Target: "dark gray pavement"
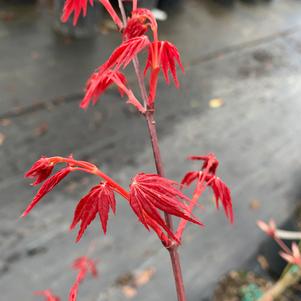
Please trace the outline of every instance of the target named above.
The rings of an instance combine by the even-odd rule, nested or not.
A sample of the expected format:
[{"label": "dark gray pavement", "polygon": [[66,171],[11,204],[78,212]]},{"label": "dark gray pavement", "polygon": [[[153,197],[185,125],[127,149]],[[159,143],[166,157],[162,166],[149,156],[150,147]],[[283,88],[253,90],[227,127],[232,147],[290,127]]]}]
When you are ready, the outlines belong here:
[{"label": "dark gray pavement", "polygon": [[[130,177],[139,171],[154,171],[154,166],[143,120],[135,115],[119,98],[115,90],[110,90],[96,107],[86,112],[79,110],[78,105],[85,81],[93,69],[102,62],[119,40],[118,34],[100,34],[95,41],[71,41],[55,36],[51,29],[51,15],[44,3],[34,11],[16,12],[11,20],[4,17],[8,10],[0,7],[0,129],[2,141],[0,148],[1,169],[0,174],[0,290],[3,300],[35,300],[31,291],[50,287],[65,300],[75,274],[68,268],[74,258],[86,252],[91,241],[96,243],[95,257],[99,258],[100,279],[86,282],[80,289],[80,301],[101,300],[116,301],[127,299],[122,290],[116,283],[120,277],[150,268],[156,268],[154,276],[131,300],[175,300],[168,256],[154,235],[148,234],[121,200],[118,204],[117,216],[111,218],[107,238],[102,235],[96,222],[79,244],[74,245],[75,233],[68,233],[68,228],[76,202],[88,189],[95,179],[79,176],[73,178],[50,194],[25,220],[18,220],[19,215],[33,195],[33,190],[23,178],[23,172],[41,155],[67,154],[96,163],[113,177],[128,185]],[[187,0],[185,6],[161,25],[161,36],[174,42],[180,48],[186,67],[186,76],[181,76],[182,90],[159,84],[158,119],[160,142],[168,176],[179,181],[185,170],[193,168],[192,164],[184,160],[187,155],[215,152],[221,161],[220,174],[232,189],[236,216],[235,226],[228,225],[222,213],[216,212],[205,196],[206,209],[200,213],[207,227],[202,230],[192,226],[188,229],[181,254],[188,297],[189,301],[208,300],[218,278],[231,269],[243,266],[256,252],[265,236],[255,226],[256,220],[274,217],[280,224],[288,218],[301,197],[301,138],[301,75],[301,2],[296,0],[259,1],[254,5],[245,5],[237,1],[233,7],[212,6],[212,1]],[[207,104],[213,97],[224,100],[224,106],[214,109]],[[255,199],[261,206],[251,209]]]}]

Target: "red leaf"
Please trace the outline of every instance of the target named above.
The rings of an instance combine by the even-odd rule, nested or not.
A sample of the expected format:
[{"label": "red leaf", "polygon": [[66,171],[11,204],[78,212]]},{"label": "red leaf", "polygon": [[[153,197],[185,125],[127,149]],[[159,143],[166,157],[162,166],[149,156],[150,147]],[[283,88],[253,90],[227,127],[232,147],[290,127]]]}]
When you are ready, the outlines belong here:
[{"label": "red leaf", "polygon": [[125,40],[140,36],[145,34],[149,27],[150,28],[156,33],[157,31],[157,23],[155,18],[153,14],[150,10],[141,8],[138,9],[134,10],[133,9],[131,16],[128,20],[126,28],[124,30],[123,35],[123,39]]},{"label": "red leaf", "polygon": [[178,64],[184,74],[185,71],[181,61],[180,55],[176,47],[171,43],[167,41],[161,41],[157,42],[153,42],[149,47],[149,52],[146,65],[144,72],[146,73],[148,69],[152,66],[153,68],[156,66],[156,62],[153,61],[156,59],[155,53],[158,48],[158,54],[157,52],[158,59],[157,63],[161,68],[165,78],[167,84],[171,83],[170,82],[169,77],[169,72],[171,73],[175,83],[176,87],[179,87],[179,82],[177,77],[176,68],[176,63]]},{"label": "red leaf", "polygon": [[37,161],[36,161],[25,175],[25,177],[32,178],[36,178],[36,181],[31,185],[35,185],[34,186],[39,184],[48,178],[52,172],[54,166],[55,165],[50,162],[49,162],[48,158],[44,157],[42,157]]},{"label": "red leaf", "polygon": [[82,281],[86,278],[88,273],[90,273],[93,277],[97,277],[97,271],[95,262],[91,259],[90,260],[87,256],[83,256],[78,258],[77,258],[73,263],[72,267],[77,270],[79,270],[75,281],[73,285],[70,290],[69,297],[69,301],[76,301],[78,293],[79,286]]},{"label": "red leaf", "polygon": [[187,172],[183,179],[182,178],[181,185],[186,186],[190,186],[192,182],[199,178],[200,173],[196,171],[189,171],[191,172]]},{"label": "red leaf", "polygon": [[126,86],[127,82],[127,81],[124,75],[120,72],[115,72],[111,70],[108,70],[104,72],[102,72],[100,67],[100,69],[93,73],[92,75],[87,82],[86,87],[86,91],[85,96],[80,105],[81,108],[86,109],[88,106],[91,100],[92,100],[94,105],[95,105],[100,96],[108,89],[108,87],[117,82],[119,85],[120,92],[123,95],[124,91],[120,89],[120,87]]},{"label": "red leaf", "polygon": [[146,24],[145,23],[145,19],[137,18],[133,18],[133,17],[128,20],[127,25],[123,33],[123,39],[126,40],[136,37],[137,37],[141,36],[145,34],[148,28]]},{"label": "red leaf", "polygon": [[116,48],[104,65],[100,68],[99,69],[100,72],[104,72],[105,70],[113,68],[115,72],[116,71],[120,70],[122,68],[126,68],[128,64],[132,61],[132,59],[146,47],[150,44],[149,40],[147,36],[143,35],[143,36],[133,38],[123,42],[120,46]]},{"label": "red leaf", "polygon": [[103,72],[99,71],[95,72],[88,81],[87,83],[85,96],[80,105],[81,108],[85,109],[89,106],[91,99],[94,105],[95,105],[99,98],[112,83],[116,84],[122,97],[125,93],[127,95],[128,99],[127,103],[133,105],[139,112],[144,113],[146,109],[142,105],[136,98],[132,91],[126,87],[127,82],[125,77],[122,73],[117,71],[108,70]]},{"label": "red leaf", "polygon": [[200,160],[204,161],[202,166],[202,170],[197,172],[192,171],[187,173],[184,177],[181,183],[188,186],[194,181],[197,180],[197,187],[194,194],[200,197],[207,185],[211,187],[215,196],[217,210],[221,201],[225,212],[225,214],[232,224],[234,220],[231,192],[227,186],[221,179],[216,176],[216,173],[219,163],[215,155],[211,153],[206,156],[192,156],[187,159],[194,160]]},{"label": "red leaf", "polygon": [[[87,15],[87,11],[88,1],[91,6],[93,6],[94,1],[92,0],[66,0],[63,10],[63,14],[61,18],[62,23],[63,22],[67,22],[67,21],[72,14],[73,12],[73,23],[74,27],[76,25],[78,20],[81,13],[85,16]],[[119,29],[122,29],[123,25],[122,22],[108,0],[100,0],[100,1],[106,9]]]},{"label": "red leaf", "polygon": [[77,206],[75,210],[74,217],[73,221],[70,227],[72,230],[79,222],[81,223],[80,228],[76,239],[77,243],[79,241],[89,225],[95,218],[98,212],[100,219],[101,223],[104,233],[106,235],[108,218],[110,207],[115,214],[116,206],[116,202],[113,190],[111,188],[107,183],[100,183],[100,184],[92,188],[88,194],[81,199]]},{"label": "red leaf", "polygon": [[219,201],[221,201],[224,208],[225,213],[232,224],[234,220],[234,218],[232,204],[231,194],[230,190],[223,181],[219,178],[218,177],[214,177],[212,181],[208,180],[210,181],[210,186],[211,186],[215,196],[217,209],[218,207],[219,209]]},{"label": "red leaf", "polygon": [[55,174],[50,178],[46,180],[37,193],[22,215],[22,217],[25,217],[41,199],[49,192],[60,182],[71,172],[71,168],[68,166]]},{"label": "red leaf", "polygon": [[33,293],[36,295],[40,295],[45,297],[45,301],[60,301],[60,298],[54,295],[51,291],[52,290],[46,290],[42,291],[37,291]]},{"label": "red leaf", "polygon": [[163,234],[162,229],[172,238],[178,241],[174,234],[161,216],[158,210],[162,211],[169,214],[180,217],[198,225],[202,225],[198,220],[189,213],[187,205],[183,202],[189,200],[181,191],[176,188],[177,183],[166,178],[164,178],[154,174],[148,174],[140,173],[134,177],[130,186],[130,205],[140,221],[148,230],[152,228],[158,235],[161,239]]},{"label": "red leaf", "polygon": [[191,156],[187,158],[190,160],[199,160],[204,161],[203,165],[202,166],[202,170],[204,173],[211,174],[215,174],[218,167],[219,163],[215,155],[216,154],[210,153],[208,155],[204,156]]},{"label": "red leaf", "polygon": [[80,257],[75,259],[72,265],[72,266],[76,271],[76,269],[80,271],[85,270],[85,271],[90,273],[93,277],[97,277],[98,274],[95,261],[86,256],[82,256]]},{"label": "red leaf", "polygon": [[[83,16],[86,16],[87,12],[88,0],[66,0],[63,10],[63,14],[61,18],[62,22],[67,22],[67,21],[73,12],[74,13],[73,20],[73,25],[76,25],[77,22],[81,13],[83,13]],[[93,0],[89,0],[90,5],[93,6]]]}]

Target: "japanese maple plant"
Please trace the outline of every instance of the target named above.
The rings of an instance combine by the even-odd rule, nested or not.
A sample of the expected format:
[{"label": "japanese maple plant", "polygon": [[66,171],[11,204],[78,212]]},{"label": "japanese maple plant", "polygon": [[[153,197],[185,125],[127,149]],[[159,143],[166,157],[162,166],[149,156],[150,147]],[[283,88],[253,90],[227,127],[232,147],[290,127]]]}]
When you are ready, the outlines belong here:
[{"label": "japanese maple plant", "polygon": [[[108,0],[99,0],[112,18],[122,36],[122,41],[105,63],[96,69],[87,82],[85,95],[79,107],[86,110],[91,104],[95,105],[104,92],[112,85],[117,86],[121,96],[127,98],[127,104],[133,106],[146,121],[152,146],[155,165],[157,173],[153,174],[140,172],[133,177],[128,189],[123,187],[93,163],[77,160],[71,156],[42,157],[26,172],[26,177],[35,178],[33,186],[41,184],[40,188],[22,216],[26,216],[37,204],[42,198],[71,173],[78,171],[94,175],[100,178],[99,184],[94,187],[80,200],[75,209],[74,216],[70,228],[74,229],[80,223],[79,230],[76,241],[80,240],[90,223],[99,215],[101,224],[104,234],[106,234],[109,211],[115,213],[117,203],[115,198],[117,194],[127,202],[143,226],[149,231],[154,231],[170,255],[178,300],[182,301],[186,300],[178,249],[181,244],[183,232],[188,222],[200,226],[204,226],[192,212],[207,187],[211,188],[214,193],[217,209],[221,203],[227,217],[233,223],[233,216],[231,194],[229,189],[226,185],[216,174],[218,162],[214,154],[188,157],[190,160],[203,161],[198,170],[187,172],[180,184],[165,177],[163,163],[161,158],[157,135],[155,118],[157,93],[157,85],[161,71],[167,84],[170,84],[170,74],[177,88],[179,86],[176,70],[177,66],[184,72],[179,53],[176,47],[170,41],[163,41],[159,39],[157,21],[150,10],[137,7],[137,0],[130,1],[132,9],[127,17],[123,2],[119,0],[119,11],[117,12]],[[93,0],[66,0],[61,21],[67,21],[72,14],[75,26],[81,14],[86,15],[88,5],[93,5]],[[140,91],[140,96],[133,94],[123,70],[131,64],[133,64]],[[191,199],[184,194],[183,190],[194,183],[194,191]],[[143,52],[147,53],[143,71],[140,66],[139,55]],[[77,291],[73,289],[68,300],[75,300]],[[60,170],[51,175],[57,166],[62,166]],[[176,217],[178,224],[173,224]],[[78,287],[79,280],[74,287]]]}]

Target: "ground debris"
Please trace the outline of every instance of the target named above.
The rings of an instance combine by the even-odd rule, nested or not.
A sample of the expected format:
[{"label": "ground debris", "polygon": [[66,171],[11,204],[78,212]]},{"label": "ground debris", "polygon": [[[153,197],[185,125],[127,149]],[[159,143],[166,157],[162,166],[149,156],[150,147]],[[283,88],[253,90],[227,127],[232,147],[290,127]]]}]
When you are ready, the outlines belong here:
[{"label": "ground debris", "polygon": [[255,199],[253,199],[250,203],[249,205],[250,209],[254,210],[258,210],[261,206],[261,202],[259,200]]},{"label": "ground debris", "polygon": [[224,105],[224,100],[220,98],[213,98],[215,99],[211,99],[209,102],[209,104],[210,108],[211,108],[215,109],[220,107]]},{"label": "ground debris", "polygon": [[0,132],[0,144],[1,146],[4,142],[6,138],[5,134],[4,134]]},{"label": "ground debris", "polygon": [[121,287],[121,290],[125,297],[129,299],[135,297],[138,292],[138,288],[143,286],[147,284],[153,277],[155,273],[155,268],[151,267],[145,269],[134,274],[130,272],[122,275],[116,279],[116,285]]},{"label": "ground debris", "polygon": [[42,123],[37,127],[34,130],[34,132],[35,136],[39,137],[42,136],[48,132],[48,123],[44,122]]}]

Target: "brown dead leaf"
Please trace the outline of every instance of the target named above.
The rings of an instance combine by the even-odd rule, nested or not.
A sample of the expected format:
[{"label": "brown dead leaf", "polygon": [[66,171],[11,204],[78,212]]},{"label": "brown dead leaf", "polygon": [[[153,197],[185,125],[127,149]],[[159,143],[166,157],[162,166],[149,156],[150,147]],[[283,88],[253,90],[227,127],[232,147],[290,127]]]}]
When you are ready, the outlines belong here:
[{"label": "brown dead leaf", "polygon": [[261,204],[259,200],[255,199],[251,201],[249,205],[250,209],[254,210],[258,210],[261,206]]},{"label": "brown dead leaf", "polygon": [[44,122],[42,123],[37,127],[35,128],[34,132],[35,136],[39,136],[38,137],[43,135],[47,133],[48,129],[48,123]]},{"label": "brown dead leaf", "polygon": [[99,29],[101,33],[105,35],[108,34],[108,33],[116,30],[116,26],[114,22],[112,20],[108,19],[104,21],[100,27],[100,29]]},{"label": "brown dead leaf", "polygon": [[130,286],[123,286],[122,288],[122,292],[126,298],[130,299],[137,295],[137,291],[134,287]]},{"label": "brown dead leaf", "polygon": [[34,50],[31,54],[31,58],[34,60],[38,60],[41,56],[39,52],[35,51]]},{"label": "brown dead leaf", "polygon": [[257,260],[260,266],[263,270],[267,270],[269,268],[269,264],[267,260],[263,255],[259,255],[258,257],[257,255]]},{"label": "brown dead leaf", "polygon": [[215,109],[220,107],[224,105],[224,100],[219,98],[214,98],[216,99],[212,99],[209,101],[209,105],[211,109],[212,108]]},{"label": "brown dead leaf", "polygon": [[126,298],[133,298],[137,293],[137,291],[138,287],[142,286],[148,283],[153,277],[155,273],[155,268],[151,267],[150,267],[134,275],[134,274],[130,272],[124,274],[117,278],[116,282],[115,282],[117,286],[121,286],[121,290],[123,294],[124,294]]},{"label": "brown dead leaf", "polygon": [[1,146],[4,142],[6,138],[6,136],[2,133],[0,131],[0,144]]},{"label": "brown dead leaf", "polygon": [[0,120],[0,126],[4,126],[5,127],[11,125],[12,122],[11,119],[5,118],[1,119]]},{"label": "brown dead leaf", "polygon": [[121,275],[117,278],[115,282],[117,286],[129,286],[134,284],[134,280],[135,278],[132,272],[128,272],[126,273],[125,273]]},{"label": "brown dead leaf", "polygon": [[135,278],[135,283],[137,287],[142,286],[148,283],[153,277],[155,273],[155,268],[151,267],[150,267],[141,272],[137,274]]}]

